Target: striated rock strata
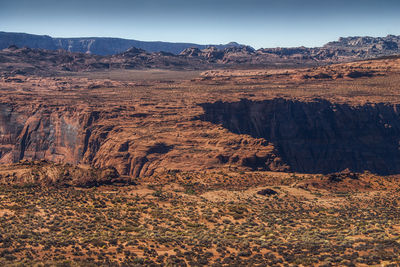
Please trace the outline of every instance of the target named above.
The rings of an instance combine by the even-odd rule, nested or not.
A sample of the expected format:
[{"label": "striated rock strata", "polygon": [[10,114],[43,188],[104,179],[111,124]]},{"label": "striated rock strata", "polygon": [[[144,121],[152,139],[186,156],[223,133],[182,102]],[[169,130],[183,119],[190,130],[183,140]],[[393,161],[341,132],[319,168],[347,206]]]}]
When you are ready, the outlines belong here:
[{"label": "striated rock strata", "polygon": [[351,106],[347,104],[333,104],[325,100],[317,100],[309,102],[303,102],[292,100],[274,99],[263,101],[253,101],[243,100],[239,102],[219,102],[202,105],[205,111],[201,119],[222,125],[235,133],[242,134],[248,134],[257,138],[264,138],[274,144],[283,160],[288,164],[293,171],[308,173],[327,173],[339,171],[347,168],[359,172],[367,170],[375,173],[384,174],[400,173],[400,105],[378,103],[359,106]]}]

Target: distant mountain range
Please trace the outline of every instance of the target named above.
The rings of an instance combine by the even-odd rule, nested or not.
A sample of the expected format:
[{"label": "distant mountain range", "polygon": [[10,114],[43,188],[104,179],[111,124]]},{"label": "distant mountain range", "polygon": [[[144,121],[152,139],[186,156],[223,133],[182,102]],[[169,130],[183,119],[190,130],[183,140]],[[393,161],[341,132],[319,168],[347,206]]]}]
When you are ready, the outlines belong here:
[{"label": "distant mountain range", "polygon": [[[150,68],[173,69],[249,68],[313,67],[322,65],[383,57],[400,55],[400,36],[389,35],[385,37],[353,37],[341,38],[337,41],[328,43],[321,47],[309,48],[305,47],[283,48],[263,48],[256,50],[249,46],[232,43],[226,45],[212,46],[205,46],[193,44],[149,42],[109,38],[75,38],[71,39],[16,33],[8,33],[0,32],[0,56],[0,75],[19,74],[49,74],[64,71],[68,72],[119,69],[146,69]],[[135,42],[136,46],[129,46]],[[148,48],[143,49],[137,46]],[[114,53],[121,50],[122,52]]]},{"label": "distant mountain range", "polygon": [[[15,45],[20,48],[24,47],[45,49],[48,50],[56,50],[61,49],[70,52],[76,52],[99,55],[114,55],[122,53],[133,47],[144,50],[149,53],[156,52],[168,52],[177,55],[182,53],[189,56],[205,55],[197,51],[201,50],[212,51],[207,57],[221,56],[221,52],[225,49],[232,50],[244,48],[248,54],[258,55],[257,62],[260,63],[259,54],[265,59],[266,54],[269,62],[270,56],[285,60],[290,59],[314,60],[318,61],[325,60],[332,60],[341,61],[346,60],[371,58],[379,56],[393,55],[400,53],[400,36],[390,35],[383,37],[352,37],[340,38],[338,41],[330,42],[321,47],[310,48],[306,47],[280,48],[262,48],[255,51],[252,47],[232,42],[227,44],[213,45],[204,45],[189,43],[156,42],[132,40],[117,38],[106,38],[100,37],[86,38],[55,38],[45,35],[37,35],[24,33],[0,32],[0,50],[7,48],[11,45]],[[265,61],[261,58],[261,62]]]},{"label": "distant mountain range", "polygon": [[13,45],[20,47],[38,48],[50,50],[55,50],[62,49],[71,52],[77,52],[101,55],[113,55],[123,52],[132,47],[140,48],[149,52],[158,52],[162,51],[177,54],[188,48],[194,47],[200,49],[204,49],[211,46],[221,49],[229,47],[237,47],[241,46],[240,44],[233,42],[227,44],[213,45],[204,45],[189,43],[178,43],[154,41],[141,41],[118,38],[96,37],[72,38],[55,38],[45,35],[37,35],[24,33],[2,32],[0,30],[0,49],[3,49]]}]

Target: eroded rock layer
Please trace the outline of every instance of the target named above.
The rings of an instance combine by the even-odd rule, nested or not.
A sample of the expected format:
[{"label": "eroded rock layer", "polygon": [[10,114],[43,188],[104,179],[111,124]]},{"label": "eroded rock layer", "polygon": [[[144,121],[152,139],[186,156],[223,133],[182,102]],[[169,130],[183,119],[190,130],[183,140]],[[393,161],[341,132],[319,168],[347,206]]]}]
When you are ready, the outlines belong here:
[{"label": "eroded rock layer", "polygon": [[47,105],[30,107],[15,106],[5,103],[0,105],[0,163],[16,163],[22,161],[48,160],[53,162],[77,164],[88,164],[94,167],[102,169],[110,167],[115,168],[119,174],[134,177],[150,176],[157,172],[176,170],[180,171],[203,170],[224,167],[238,167],[246,169],[279,170],[287,169],[277,157],[273,146],[268,142],[262,139],[255,139],[249,136],[236,135],[209,123],[200,121],[193,118],[179,122],[169,121],[167,114],[162,120],[158,117],[135,112],[135,107],[114,108],[107,111],[86,106],[66,107],[62,108]]},{"label": "eroded rock layer", "polygon": [[[87,164],[95,168],[114,167],[121,176],[139,177],[156,176],[161,172],[189,172],[266,170],[275,171],[322,172],[335,172],[348,168],[354,171],[368,170],[384,174],[397,173],[399,132],[398,107],[400,96],[398,86],[400,79],[398,58],[334,65],[324,68],[292,70],[226,70],[205,72],[160,70],[148,71],[117,71],[77,73],[72,76],[47,77],[16,75],[0,78],[0,163],[16,163],[22,160],[47,160],[60,163]],[[355,71],[362,73],[374,72],[372,76],[352,77],[346,74]],[[320,78],[319,72],[340,78]],[[306,75],[314,77],[307,79],[298,79]],[[316,97],[327,100],[315,100]]]},{"label": "eroded rock layer", "polygon": [[274,144],[280,155],[293,171],[309,173],[326,173],[338,171],[348,168],[354,171],[369,171],[382,174],[400,173],[400,126],[399,105],[378,103],[358,106],[351,106],[347,104],[333,104],[325,100],[316,100],[307,102],[279,99],[262,101],[253,101],[243,100],[239,102],[218,102],[210,104],[202,104],[206,114],[202,116],[204,120],[220,124],[237,134],[248,134],[257,138],[264,138]]}]

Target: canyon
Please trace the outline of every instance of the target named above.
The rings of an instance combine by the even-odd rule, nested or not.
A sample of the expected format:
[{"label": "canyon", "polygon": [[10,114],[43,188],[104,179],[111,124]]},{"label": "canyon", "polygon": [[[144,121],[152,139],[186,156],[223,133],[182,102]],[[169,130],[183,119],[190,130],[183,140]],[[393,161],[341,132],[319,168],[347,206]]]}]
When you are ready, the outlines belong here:
[{"label": "canyon", "polygon": [[14,75],[2,77],[0,81],[2,93],[0,119],[0,163],[16,163],[22,160],[48,160],[54,162],[89,165],[98,168],[115,168],[120,175],[133,178],[150,177],[158,173],[232,169],[237,170],[291,171],[301,173],[330,173],[346,170],[361,172],[368,171],[381,175],[398,174],[399,142],[400,125],[397,87],[399,64],[399,58],[384,59],[332,65],[309,69],[236,70],[186,71],[162,70],[124,70],[84,72],[66,76],[49,77]]},{"label": "canyon", "polygon": [[[247,46],[223,48],[187,48],[178,55],[165,52],[151,52],[132,47],[118,54],[105,56],[56,50],[10,46],[0,51],[0,265],[114,266],[242,266],[251,265],[335,266],[398,265],[400,226],[398,204],[400,200],[400,60],[390,36],[384,39],[346,38],[324,50],[300,48],[257,51]],[[334,54],[343,43],[350,48]]]}]

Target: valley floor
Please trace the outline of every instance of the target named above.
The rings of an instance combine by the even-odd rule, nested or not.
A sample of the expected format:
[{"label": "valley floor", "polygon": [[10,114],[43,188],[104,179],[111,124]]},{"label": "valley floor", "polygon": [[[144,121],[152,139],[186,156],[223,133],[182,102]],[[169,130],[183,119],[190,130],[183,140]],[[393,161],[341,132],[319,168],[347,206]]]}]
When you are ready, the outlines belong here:
[{"label": "valley floor", "polygon": [[[368,266],[372,265],[393,266],[400,264],[400,193],[398,177],[376,177],[370,174],[337,178],[333,176],[284,174],[280,173],[257,172],[253,173],[240,173],[244,181],[249,181],[248,186],[226,188],[216,183],[201,184],[197,182],[200,174],[190,173],[168,173],[158,182],[146,182],[136,185],[114,185],[89,188],[43,188],[32,186],[0,186],[0,266],[48,265],[53,266],[163,266],[167,265],[178,266],[299,266]],[[228,181],[233,174],[226,173],[209,174],[209,179],[225,177]],[[261,195],[261,189],[271,188],[272,195]],[[256,179],[259,185],[249,186]]]}]

